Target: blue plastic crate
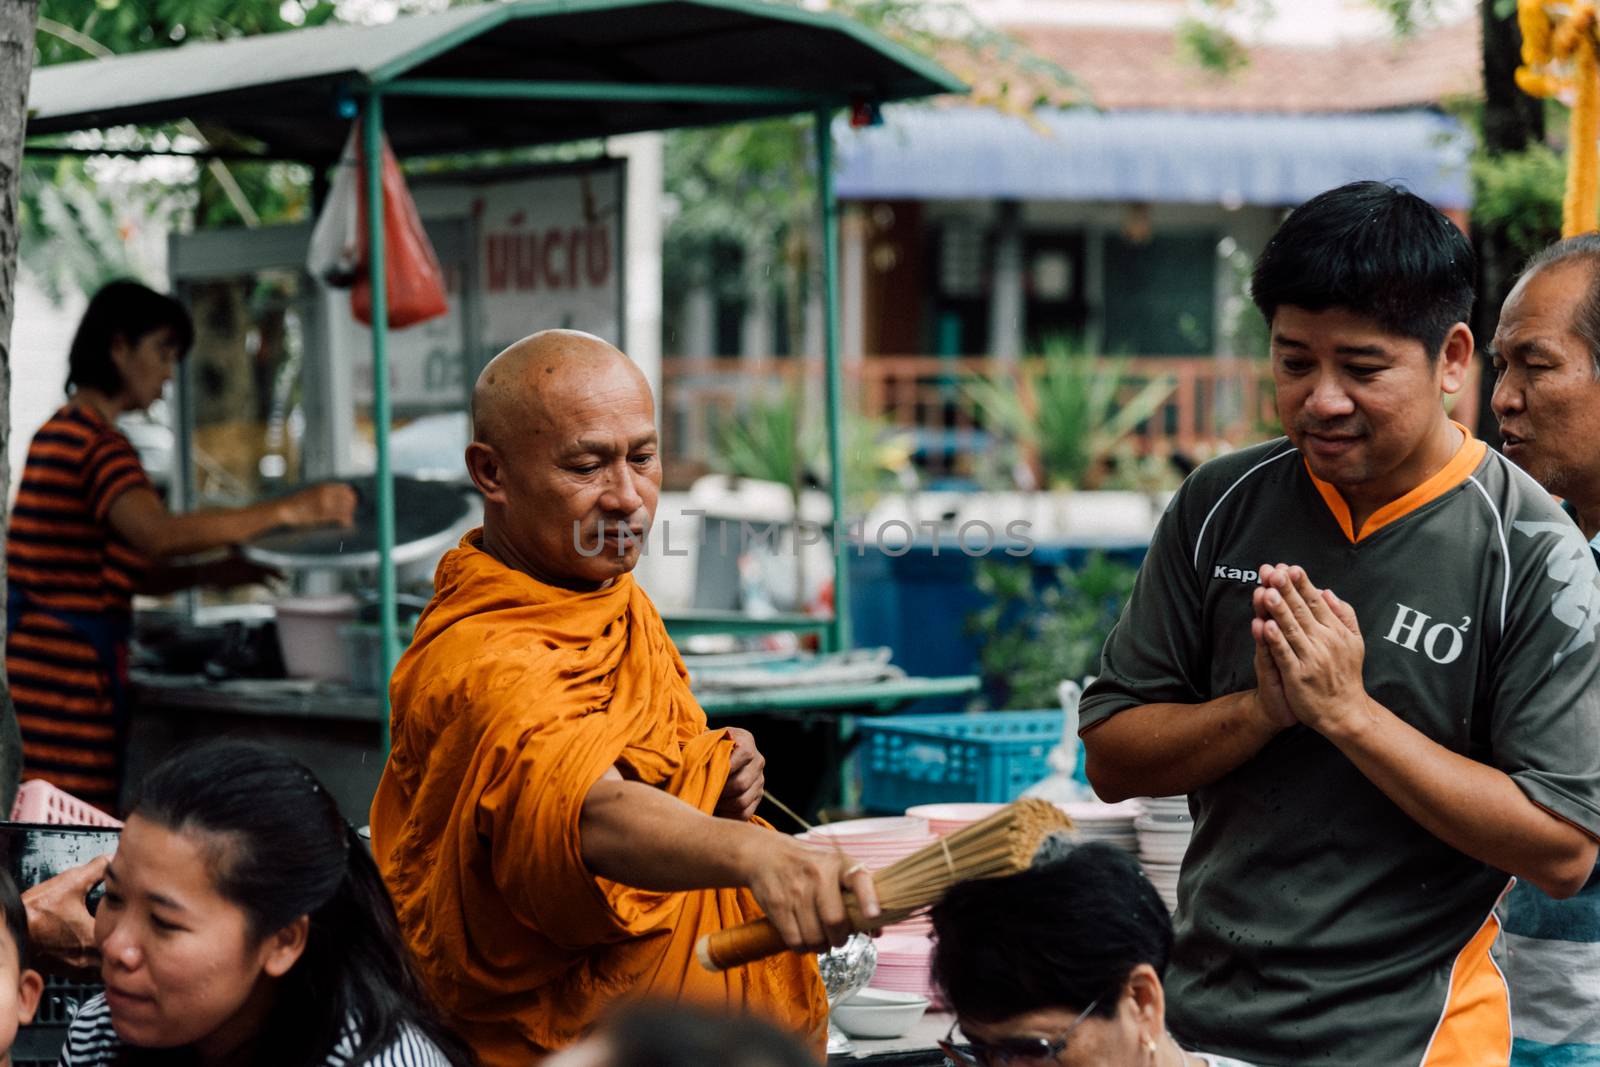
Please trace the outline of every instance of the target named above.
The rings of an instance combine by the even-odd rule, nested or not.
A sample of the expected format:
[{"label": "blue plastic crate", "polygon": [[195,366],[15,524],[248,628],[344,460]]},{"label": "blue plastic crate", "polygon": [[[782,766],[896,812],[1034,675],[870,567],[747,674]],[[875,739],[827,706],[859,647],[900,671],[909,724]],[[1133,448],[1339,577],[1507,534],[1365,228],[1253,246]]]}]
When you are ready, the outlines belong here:
[{"label": "blue plastic crate", "polygon": [[863,806],[870,811],[899,813],[912,806],[929,803],[1008,802],[1051,772],[1046,757],[1061,738],[1065,714],[1059,710],[1041,710],[919,715],[858,721],[858,765],[861,769]]}]

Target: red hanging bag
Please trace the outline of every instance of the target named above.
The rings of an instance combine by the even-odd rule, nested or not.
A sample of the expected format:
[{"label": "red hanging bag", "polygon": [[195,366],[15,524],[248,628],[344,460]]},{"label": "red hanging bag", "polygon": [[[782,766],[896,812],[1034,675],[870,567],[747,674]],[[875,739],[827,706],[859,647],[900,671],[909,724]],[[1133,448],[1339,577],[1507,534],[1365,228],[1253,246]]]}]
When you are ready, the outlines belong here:
[{"label": "red hanging bag", "polygon": [[[393,329],[402,328],[443,315],[448,311],[447,292],[443,273],[404,180],[399,164],[385,136],[382,140],[382,179],[385,271],[387,283],[387,325]],[[351,293],[352,312],[358,321],[370,325],[372,321],[371,271],[369,262],[367,185],[363,166],[357,186],[362,271]],[[364,139],[358,139],[360,158],[364,165]]]}]

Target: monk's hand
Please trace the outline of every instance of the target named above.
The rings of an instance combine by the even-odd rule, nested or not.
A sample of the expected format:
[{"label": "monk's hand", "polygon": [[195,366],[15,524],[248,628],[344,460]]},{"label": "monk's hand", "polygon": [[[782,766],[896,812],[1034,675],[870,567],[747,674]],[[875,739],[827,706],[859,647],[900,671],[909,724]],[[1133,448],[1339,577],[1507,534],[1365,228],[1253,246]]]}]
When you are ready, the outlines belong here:
[{"label": "monk's hand", "polygon": [[1263,585],[1254,592],[1261,617],[1252,621],[1252,632],[1270,655],[1277,668],[1289,708],[1299,721],[1331,738],[1350,733],[1370,719],[1373,707],[1363,684],[1364,643],[1353,608],[1328,590],[1318,590],[1300,566],[1263,569]]},{"label": "monk's hand", "polygon": [[94,918],[87,906],[88,893],[103,879],[110,855],[99,857],[62,873],[23,892],[21,898],[26,915],[30,948],[35,952],[43,970],[67,977],[98,977],[100,957],[94,938]]},{"label": "monk's hand", "polygon": [[753,735],[747,730],[729,727],[725,732],[734,745],[730,760],[729,775],[714,811],[716,816],[745,822],[754,815],[763,796],[765,759],[758,749]]},{"label": "monk's hand", "polygon": [[759,852],[752,857],[746,883],[789,948],[798,952],[820,952],[843,944],[853,931],[846,906],[845,890],[854,894],[859,912],[869,926],[881,913],[870,871],[840,851],[811,846],[779,833],[767,832]]}]

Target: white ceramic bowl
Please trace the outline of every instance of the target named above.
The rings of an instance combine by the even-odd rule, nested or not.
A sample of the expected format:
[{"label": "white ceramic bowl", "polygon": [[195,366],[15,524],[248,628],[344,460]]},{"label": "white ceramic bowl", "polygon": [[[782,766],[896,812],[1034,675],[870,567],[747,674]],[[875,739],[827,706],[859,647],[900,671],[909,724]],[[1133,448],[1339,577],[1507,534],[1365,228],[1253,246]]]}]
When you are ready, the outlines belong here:
[{"label": "white ceramic bowl", "polygon": [[832,1020],[848,1034],[854,1037],[869,1039],[884,1039],[901,1037],[912,1029],[929,1007],[929,998],[918,994],[870,988],[861,991],[849,999],[834,1006],[831,1011]]}]

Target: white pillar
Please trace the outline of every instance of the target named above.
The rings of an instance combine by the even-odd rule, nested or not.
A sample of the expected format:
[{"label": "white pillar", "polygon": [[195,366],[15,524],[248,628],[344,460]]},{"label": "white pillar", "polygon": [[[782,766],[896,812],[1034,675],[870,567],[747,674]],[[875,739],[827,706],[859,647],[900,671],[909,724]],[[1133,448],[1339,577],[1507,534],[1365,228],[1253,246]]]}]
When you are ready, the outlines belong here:
[{"label": "white pillar", "polygon": [[[660,133],[643,133],[611,138],[608,145],[612,154],[626,159],[624,278],[625,320],[623,341],[628,355],[641,368],[660,404],[662,345],[662,274],[664,139]],[[704,352],[688,349],[692,354],[710,354],[709,344]]]},{"label": "white pillar", "polygon": [[772,356],[774,344],[773,270],[769,252],[757,252],[756,255],[766,256],[765,260],[753,261],[746,265],[746,302],[742,318],[739,355],[747,360],[758,363]]},{"label": "white pillar", "polygon": [[989,325],[988,354],[1001,360],[1016,360],[1021,356],[1025,328],[1024,313],[1023,245],[1020,206],[1016,201],[1003,201],[997,204]]},{"label": "white pillar", "polygon": [[812,286],[804,307],[802,352],[796,355],[822,360],[823,355],[825,320],[825,308],[821,292],[821,274],[820,269],[813,274],[818,284]]},{"label": "white pillar", "polygon": [[842,206],[840,225],[840,256],[839,293],[841,342],[840,353],[844,363],[857,363],[863,358],[865,351],[866,248],[869,224],[863,204],[853,203]]},{"label": "white pillar", "polygon": [[68,353],[79,321],[88,301],[81,293],[69,292],[59,308],[53,303],[41,284],[25,269],[17,269],[13,309],[11,379],[9,398],[10,432],[6,449],[11,473],[9,491],[14,501],[33,435],[66,400],[65,382],[68,370]]},{"label": "white pillar", "polygon": [[700,282],[691,287],[685,296],[683,334],[681,352],[685,357],[706,357],[715,355],[714,324],[715,306],[711,289],[706,283]]}]

